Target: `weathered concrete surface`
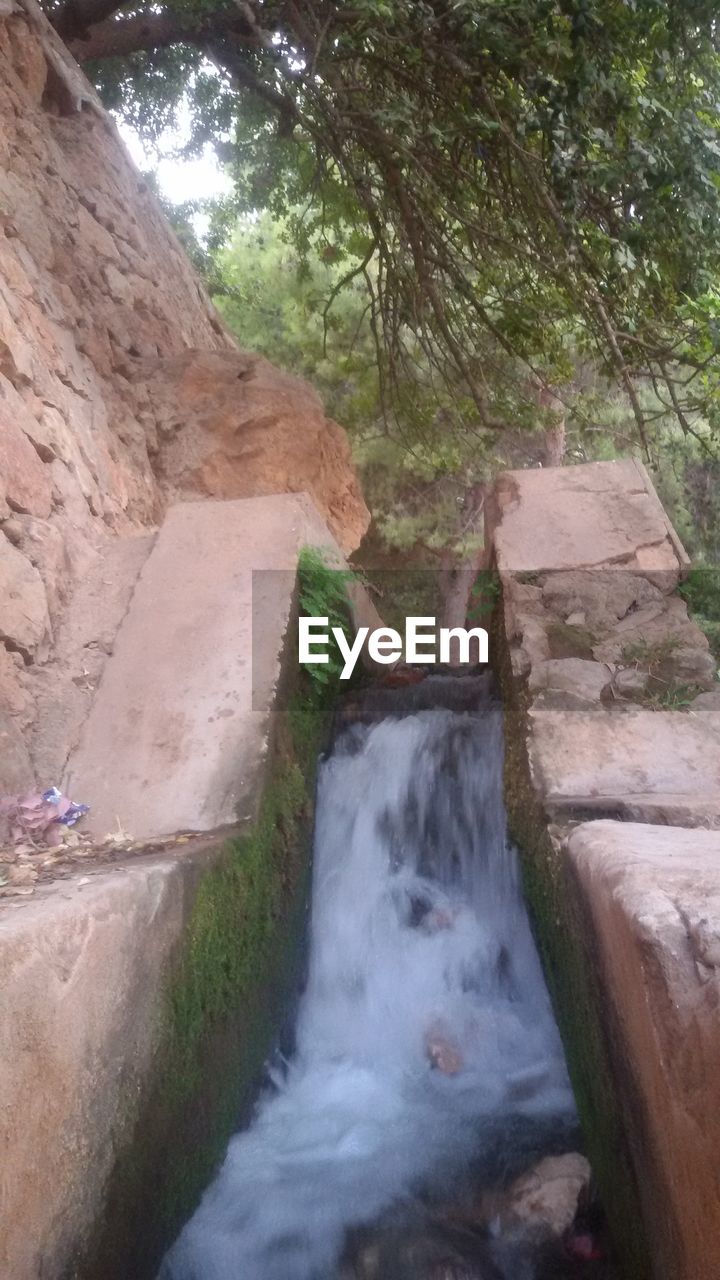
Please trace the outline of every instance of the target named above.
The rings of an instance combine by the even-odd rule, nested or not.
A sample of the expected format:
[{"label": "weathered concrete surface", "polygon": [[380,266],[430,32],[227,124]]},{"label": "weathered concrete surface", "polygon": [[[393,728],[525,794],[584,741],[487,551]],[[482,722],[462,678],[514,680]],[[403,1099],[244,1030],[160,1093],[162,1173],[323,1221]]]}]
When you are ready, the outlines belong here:
[{"label": "weathered concrete surface", "polygon": [[268,746],[269,712],[276,693],[283,644],[291,610],[298,552],[303,544],[335,545],[310,501],[301,494],[234,501],[181,504],[171,508],[139,576],[128,612],[119,630],[77,749],[70,754],[64,788],[92,807],[84,827],[100,838],[120,828],[141,841],[178,831],[213,831],[254,815],[259,783]]},{"label": "weathered concrete surface", "polygon": [[[183,829],[237,834],[267,801],[270,766],[280,760],[293,780],[277,835],[280,845],[262,846],[259,876],[273,874],[271,924],[261,889],[250,926],[253,939],[269,927],[286,933],[293,900],[301,901],[304,856],[297,832],[308,798],[297,794],[297,745],[288,746],[282,694],[298,667],[289,641],[299,547],[310,542],[339,558],[338,546],[305,495],[280,495],[273,498],[185,504],[172,508],[157,539],[136,538],[125,576],[108,587],[107,633],[95,633],[109,651],[80,744],[71,756],[67,787],[92,805],[92,829],[101,837],[119,824],[140,840]],[[169,847],[167,854],[102,869],[88,860],[86,872],[37,887],[33,896],[0,903],[0,985],[4,998],[0,1030],[0,1275],[17,1280],[63,1280],[94,1237],[118,1155],[124,1153],[167,1047],[168,987],[181,957],[197,945],[203,955],[190,961],[194,981],[222,987],[224,975],[198,971],[207,951],[220,965],[230,944],[217,939],[221,912],[213,895],[230,893],[221,839],[209,837]],[[242,993],[231,992],[242,1017],[281,954],[286,939],[271,937],[249,970]],[[243,882],[242,852],[232,880],[239,904],[224,924],[237,936],[251,907],[251,882]],[[148,1193],[147,1177],[120,1199],[137,1229],[154,1216],[140,1198]],[[232,1031],[229,1067],[239,1081],[259,1050],[244,1043],[242,1035]],[[123,1276],[137,1271],[120,1259],[77,1274]],[[82,651],[86,619],[63,641],[76,656]],[[217,1032],[216,1024],[200,1036],[200,1053]],[[193,911],[200,886],[206,893],[199,919]],[[116,636],[113,631],[123,601],[128,609]],[[263,1002],[251,1017],[268,1020]],[[300,743],[311,759],[318,744]],[[236,1121],[237,1109],[228,1109],[228,1125]],[[155,1259],[141,1259],[147,1275]],[[260,627],[253,650],[253,623]]]},{"label": "weathered concrete surface", "polygon": [[696,694],[717,689],[716,666],[707,640],[675,590],[687,560],[643,468],[631,461],[503,474],[490,504],[490,532],[503,587],[503,619],[514,679],[527,690],[529,707],[525,730],[533,783],[550,819],[586,818],[591,814],[697,825],[720,822],[720,718],[706,701],[695,712],[690,705]]},{"label": "weathered concrete surface", "polygon": [[499,570],[548,571],[616,565],[667,580],[667,574],[676,576],[689,562],[642,465],[631,459],[615,462],[600,462],[579,466],[505,472],[497,481],[494,497],[494,547]]},{"label": "weathered concrete surface", "polygon": [[593,811],[643,820],[695,826],[720,825],[720,715],[694,715],[611,703],[606,709],[589,707],[584,709],[532,707],[529,714],[531,731],[529,743],[532,778],[550,816],[557,820]]},{"label": "weathered concrete surface", "polygon": [[151,1063],[158,1036],[158,1004],[168,961],[181,935],[185,917],[184,871],[181,861],[167,859],[133,864],[118,870],[48,886],[36,898],[0,908],[0,988],[3,994],[0,1033],[0,1273],[6,1280],[56,1280],[63,1272],[63,1263],[92,1224],[116,1155],[116,1144]]},{"label": "weathered concrete surface", "polygon": [[720,833],[605,821],[585,823],[571,833],[564,849],[587,907],[606,994],[619,1079],[631,1078],[630,1091],[624,1093],[626,1122],[632,1135],[640,1189],[657,1280],[708,1280],[720,1274],[720,903]]},{"label": "weathered concrete surface", "polygon": [[[628,1280],[707,1280],[720,1272],[718,1255],[717,1062],[720,1045],[714,968],[699,960],[692,937],[701,936],[711,957],[720,914],[720,783],[720,715],[715,664],[704,636],[675,590],[688,562],[643,468],[630,461],[501,475],[489,513],[489,529],[504,591],[495,652],[501,671],[507,718],[507,801],[511,830],[522,851],[530,902],[586,1131],[589,1151]],[[589,822],[594,817],[625,822]]]}]

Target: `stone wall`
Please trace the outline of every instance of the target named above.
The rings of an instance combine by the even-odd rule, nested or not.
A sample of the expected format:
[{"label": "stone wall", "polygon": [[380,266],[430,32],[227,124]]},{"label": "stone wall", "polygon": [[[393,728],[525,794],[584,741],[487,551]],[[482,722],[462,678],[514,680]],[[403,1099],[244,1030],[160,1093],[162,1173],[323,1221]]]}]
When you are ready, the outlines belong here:
[{"label": "stone wall", "polygon": [[488,530],[502,584],[495,649],[501,670],[507,722],[506,796],[512,834],[520,846],[527,890],[593,1164],[627,1280],[701,1280],[720,1273],[720,1206],[717,1153],[717,1053],[720,1040],[720,703],[714,659],[677,589],[688,562],[643,468],[631,460],[558,469],[507,473],[497,480]]},{"label": "stone wall", "polygon": [[314,390],[259,357],[237,351],[195,276],[146,183],[129,160],[113,123],[32,0],[0,0],[0,759],[0,793],[28,785],[44,764],[36,751],[38,703],[63,667],[56,642],[67,616],[83,608],[83,582],[92,577],[111,540],[158,525],[168,500],[178,497],[236,497],[306,490],[346,551],[357,545],[369,521],[342,430],[326,418]]}]

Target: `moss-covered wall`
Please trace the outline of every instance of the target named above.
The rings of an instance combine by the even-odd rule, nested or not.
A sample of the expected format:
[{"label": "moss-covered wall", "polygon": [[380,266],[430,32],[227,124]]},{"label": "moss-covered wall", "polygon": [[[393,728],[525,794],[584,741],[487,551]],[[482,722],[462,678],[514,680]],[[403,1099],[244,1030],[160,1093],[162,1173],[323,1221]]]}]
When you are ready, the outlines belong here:
[{"label": "moss-covered wall", "polygon": [[557,842],[551,838],[546,815],[531,779],[527,747],[529,696],[526,683],[514,677],[503,622],[502,604],[495,610],[492,627],[491,651],[501,684],[505,715],[505,794],[510,834],[520,853],[524,887],[536,936],[565,1049],[588,1153],[611,1228],[622,1276],[627,1280],[649,1280],[652,1274],[633,1161],[630,1132],[624,1118],[628,1109],[638,1105],[629,1067],[619,1079],[620,1054],[613,1051],[613,1013],[604,996],[597,958],[593,953],[591,927]]},{"label": "moss-covered wall", "polygon": [[223,841],[188,863],[184,936],[164,989],[160,1041],[151,1078],[132,1109],[137,1120],[117,1160],[97,1234],[66,1274],[70,1280],[153,1280],[162,1254],[196,1204],[221,1159],[229,1138],[252,1108],[268,1052],[279,1037],[301,966],[308,893],[315,763],[329,724],[333,692],[302,679],[284,710],[278,711],[264,790],[256,823],[248,831]]}]

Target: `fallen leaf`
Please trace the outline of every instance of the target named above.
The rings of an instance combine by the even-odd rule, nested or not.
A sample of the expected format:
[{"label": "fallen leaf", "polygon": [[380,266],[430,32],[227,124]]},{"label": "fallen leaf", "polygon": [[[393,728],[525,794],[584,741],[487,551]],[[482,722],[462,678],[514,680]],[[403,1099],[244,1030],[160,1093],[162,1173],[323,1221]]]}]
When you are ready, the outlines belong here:
[{"label": "fallen leaf", "polygon": [[38,879],[38,872],[33,866],[25,864],[15,865],[10,867],[7,874],[7,882],[12,885],[23,885],[32,884]]}]

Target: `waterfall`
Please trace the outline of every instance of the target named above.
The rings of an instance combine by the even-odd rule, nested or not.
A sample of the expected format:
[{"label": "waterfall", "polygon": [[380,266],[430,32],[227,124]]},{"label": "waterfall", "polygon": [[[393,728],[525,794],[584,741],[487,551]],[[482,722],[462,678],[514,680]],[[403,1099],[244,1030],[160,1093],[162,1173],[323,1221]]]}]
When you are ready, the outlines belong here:
[{"label": "waterfall", "polygon": [[308,980],[298,1010],[294,1052],[273,1077],[248,1128],[232,1139],[222,1168],[162,1266],[162,1280],[336,1280],[348,1232],[406,1207],[450,1194],[469,1180],[497,1180],[524,1167],[575,1114],[564,1060],[521,892],[517,855],[507,840],[502,788],[503,745],[501,708],[494,700],[477,698],[471,711],[427,709],[345,728],[319,772]]}]

